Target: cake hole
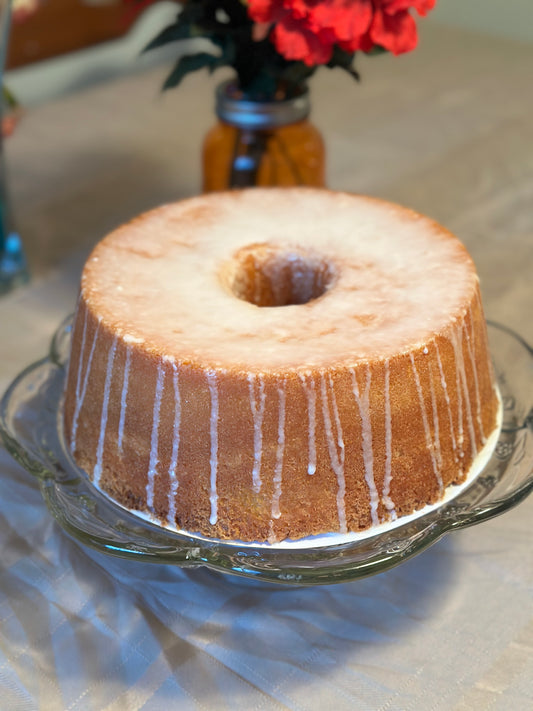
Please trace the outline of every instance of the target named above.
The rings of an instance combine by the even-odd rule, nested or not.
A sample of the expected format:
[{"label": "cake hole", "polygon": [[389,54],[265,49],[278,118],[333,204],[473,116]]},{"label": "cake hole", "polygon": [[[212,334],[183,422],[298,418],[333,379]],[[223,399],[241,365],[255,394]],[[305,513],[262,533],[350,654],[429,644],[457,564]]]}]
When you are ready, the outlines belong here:
[{"label": "cake hole", "polygon": [[334,266],[324,257],[310,250],[299,248],[283,247],[266,243],[250,245],[239,250],[232,261],[223,272],[224,281],[236,297],[260,307],[272,307],[305,304],[322,296],[335,281],[336,273]]}]

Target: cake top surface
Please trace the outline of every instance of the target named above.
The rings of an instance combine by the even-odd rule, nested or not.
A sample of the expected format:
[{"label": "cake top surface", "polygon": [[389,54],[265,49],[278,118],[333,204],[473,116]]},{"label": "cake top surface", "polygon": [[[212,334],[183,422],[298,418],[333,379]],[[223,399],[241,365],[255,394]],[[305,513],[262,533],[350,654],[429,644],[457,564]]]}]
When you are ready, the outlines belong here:
[{"label": "cake top surface", "polygon": [[293,189],[258,189],[206,195],[158,208],[117,229],[98,244],[85,265],[81,283],[84,300],[101,322],[126,340],[177,362],[210,363],[213,368],[245,367],[252,370],[291,368],[302,370],[388,357],[420,346],[463,316],[477,286],[475,266],[461,242],[437,223],[407,209],[375,199],[317,189],[297,188]]}]

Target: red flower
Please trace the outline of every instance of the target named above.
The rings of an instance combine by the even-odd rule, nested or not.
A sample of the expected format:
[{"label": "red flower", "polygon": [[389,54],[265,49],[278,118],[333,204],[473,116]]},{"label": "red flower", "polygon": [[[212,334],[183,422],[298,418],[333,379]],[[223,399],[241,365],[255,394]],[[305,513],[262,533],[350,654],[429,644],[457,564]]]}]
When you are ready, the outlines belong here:
[{"label": "red flower", "polygon": [[378,46],[390,51],[395,55],[410,51],[416,47],[417,39],[416,23],[409,10],[415,10],[421,15],[426,15],[434,6],[437,0],[248,0],[248,12],[254,22],[272,25],[271,38],[280,54],[289,60],[300,60],[311,66],[327,63],[331,58],[335,44],[349,52],[360,50],[368,52],[374,47]]}]

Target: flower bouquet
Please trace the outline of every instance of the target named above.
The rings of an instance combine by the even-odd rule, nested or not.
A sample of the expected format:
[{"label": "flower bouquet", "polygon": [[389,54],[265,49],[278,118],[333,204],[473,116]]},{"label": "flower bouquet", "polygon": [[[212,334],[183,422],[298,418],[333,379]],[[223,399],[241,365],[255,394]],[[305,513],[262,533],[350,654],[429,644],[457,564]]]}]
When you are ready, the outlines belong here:
[{"label": "flower bouquet", "polygon": [[[340,68],[356,79],[360,78],[355,66],[356,53],[374,54],[388,51],[397,55],[413,50],[417,43],[417,28],[413,11],[425,16],[434,6],[437,0],[187,0],[174,21],[149,43],[147,50],[185,39],[202,38],[210,43],[194,52],[180,56],[164,83],[164,90],[178,86],[187,74],[202,68],[214,72],[221,67],[233,67],[234,79],[224,85],[217,98],[217,114],[224,125],[216,135],[208,136],[204,152],[204,189],[217,189],[243,184],[323,184],[323,171],[315,165],[322,160],[320,142],[303,125],[305,136],[293,134],[280,138],[279,132],[283,127],[300,124],[306,120],[309,109],[307,82],[319,67]],[[305,165],[306,155],[289,157],[290,151],[297,145],[312,146],[311,167]],[[294,110],[294,102],[299,102],[300,111],[287,110],[284,124],[280,107],[283,103]],[[278,118],[270,126],[265,118],[270,112],[270,105]],[[214,181],[205,178],[214,159]],[[252,129],[259,129],[260,133],[254,137],[249,136]],[[225,155],[210,155],[215,149]]]},{"label": "flower bouquet", "polygon": [[358,79],[354,65],[355,55],[359,51],[367,54],[388,51],[398,55],[413,50],[417,44],[417,27],[412,11],[425,15],[435,6],[436,0],[187,0],[174,23],[163,30],[146,48],[151,49],[179,40],[202,37],[212,42],[212,51],[200,51],[180,57],[164,84],[164,89],[177,86],[189,72],[204,68],[212,71],[223,66],[234,67],[241,90],[251,96],[266,97],[285,96],[305,83],[319,66],[339,67]]}]

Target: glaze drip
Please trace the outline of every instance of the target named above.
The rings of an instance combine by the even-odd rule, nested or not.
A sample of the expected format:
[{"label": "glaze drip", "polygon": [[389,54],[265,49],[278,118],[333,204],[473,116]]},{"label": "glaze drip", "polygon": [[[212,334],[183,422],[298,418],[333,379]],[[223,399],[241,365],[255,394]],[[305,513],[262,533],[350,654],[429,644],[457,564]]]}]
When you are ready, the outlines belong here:
[{"label": "glaze drip", "polygon": [[355,371],[351,368],[352,386],[353,393],[360,413],[362,432],[362,442],[365,479],[369,490],[370,504],[370,509],[372,524],[375,525],[379,523],[378,511],[379,497],[375,483],[374,472],[374,462],[372,436],[372,428],[370,416],[370,397],[371,375],[370,369],[367,364],[365,378],[365,388],[362,394],[360,393]]},{"label": "glaze drip", "polygon": [[271,510],[271,515],[273,519],[278,519],[282,516],[279,503],[282,491],[282,480],[283,462],[285,443],[285,430],[286,404],[285,381],[278,388],[278,397],[279,401],[278,416],[278,437],[276,453],[276,460],[273,479],[274,487]]},{"label": "glaze drip", "polygon": [[168,472],[170,483],[168,499],[168,519],[174,525],[176,518],[176,496],[179,485],[179,481],[177,475],[177,467],[179,451],[180,437],[181,413],[181,400],[179,387],[178,374],[176,364],[172,362],[173,373],[172,375],[174,395],[174,407],[173,438],[171,458]]},{"label": "glaze drip", "polygon": [[394,504],[390,496],[390,489],[392,478],[392,423],[390,393],[390,367],[389,360],[385,360],[384,390],[385,398],[385,471],[383,485],[382,501],[385,507],[389,512],[391,520],[395,520],[397,516]]},{"label": "glaze drip", "polygon": [[131,346],[128,345],[126,349],[126,358],[123,377],[123,381],[121,395],[121,400],[119,421],[118,434],[118,446],[119,454],[122,455],[123,451],[123,443],[124,427],[127,404],[127,398],[129,382],[129,376],[131,364]]},{"label": "glaze drip", "polygon": [[441,473],[438,466],[438,461],[435,450],[435,441],[431,433],[429,423],[428,417],[425,406],[423,392],[418,371],[414,359],[413,353],[409,353],[419,400],[420,408],[422,417],[424,433],[425,433],[426,445],[430,455],[434,473],[440,488],[442,487],[442,480]]},{"label": "glaze drip", "polygon": [[261,479],[262,444],[263,434],[262,430],[266,396],[265,395],[265,387],[264,382],[260,376],[257,376],[258,383],[257,387],[258,391],[258,399],[256,396],[256,378],[252,374],[248,378],[250,397],[250,402],[253,419],[254,431],[254,460],[252,472],[253,491],[259,493],[262,484]]},{"label": "glaze drip", "polygon": [[307,397],[308,407],[308,466],[307,470],[309,475],[315,474],[316,470],[316,398],[315,383],[311,376],[307,377],[300,373],[300,379]]},{"label": "glaze drip", "polygon": [[452,447],[455,461],[458,462],[457,449],[457,443],[456,439],[450,398],[446,378],[444,372],[439,348],[437,342],[434,342],[439,372],[441,385],[444,395],[446,403],[448,416]]},{"label": "glaze drip", "polygon": [[98,486],[101,478],[102,470],[105,435],[107,426],[109,400],[111,387],[113,366],[116,352],[117,342],[117,337],[115,336],[108,354],[105,383],[100,426],[99,436],[96,454],[96,463],[93,472],[93,482]]},{"label": "glaze drip", "polygon": [[433,441],[437,471],[436,473],[439,486],[439,490],[442,494],[444,488],[442,478],[442,456],[440,435],[438,411],[437,405],[435,388],[433,374],[433,369],[430,362],[429,369],[429,376],[431,400],[433,419]]},{"label": "glaze drip", "polygon": [[76,398],[76,402],[78,402],[80,398],[82,385],[82,381],[83,359],[85,352],[85,347],[87,334],[88,314],[87,308],[85,310],[85,314],[83,324],[81,343],[79,355],[76,384],[75,390]]},{"label": "glaze drip", "polygon": [[481,404],[479,388],[479,382],[475,357],[475,337],[473,327],[473,322],[472,313],[470,310],[470,334],[466,322],[464,323],[465,340],[473,374],[475,399],[476,405],[476,419],[482,444],[486,443],[486,437],[483,430],[483,426],[481,416]]},{"label": "glaze drip", "polygon": [[85,315],[82,339],[82,343],[80,351],[78,371],[78,376],[76,384],[76,390],[75,407],[72,425],[70,448],[74,452],[76,448],[76,439],[79,417],[80,413],[85,397],[89,380],[89,376],[96,345],[100,324],[100,319],[98,320],[94,335],[86,366],[85,374],[82,381],[82,372],[83,358],[87,327],[87,309]]},{"label": "glaze drip", "polygon": [[[463,424],[462,416],[463,402],[463,398],[466,411],[467,423],[471,441],[472,459],[477,455],[477,449],[472,412],[463,353],[462,340],[455,333],[451,340],[454,352],[458,377],[458,400],[460,404],[460,413],[461,431]],[[463,327],[461,326],[460,332],[463,333]]]},{"label": "glaze drip", "polygon": [[[496,390],[496,379],[488,341],[487,333],[485,329],[482,329],[482,334],[483,342],[482,347],[486,357],[484,359],[488,370],[489,376],[493,385],[493,389]],[[480,316],[483,317],[483,308],[481,300],[481,295],[478,287],[475,294],[475,300]]]},{"label": "glaze drip", "polygon": [[159,418],[163,392],[164,378],[164,369],[160,362],[158,365],[153,412],[150,455],[148,473],[148,479],[146,487],[147,503],[149,510],[153,510],[154,492],[155,479],[157,475],[157,466],[159,462],[158,450],[159,438]]},{"label": "glaze drip", "polygon": [[336,475],[338,484],[337,503],[337,507],[339,523],[339,531],[343,533],[347,532],[345,501],[345,475],[344,471],[345,457],[345,449],[336,399],[332,379],[329,375],[329,390],[336,432],[336,437],[334,436],[326,383],[324,373],[321,376],[321,393],[322,409],[330,459],[332,468]]},{"label": "glaze drip", "polygon": [[217,482],[218,460],[218,423],[219,403],[217,379],[215,371],[208,371],[207,376],[211,402],[210,427],[210,438],[211,442],[210,457],[210,505],[211,509],[209,521],[211,525],[216,524],[218,519],[218,505]]}]

